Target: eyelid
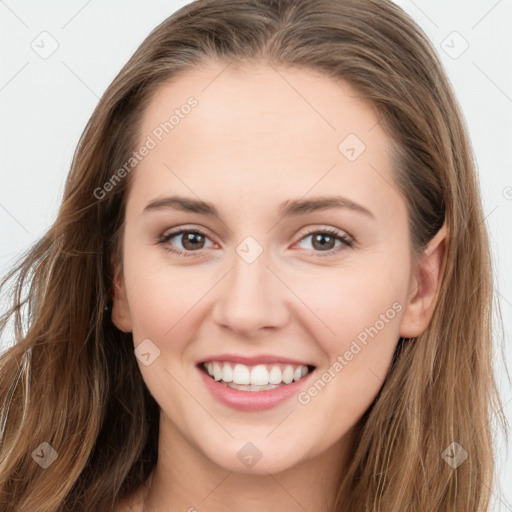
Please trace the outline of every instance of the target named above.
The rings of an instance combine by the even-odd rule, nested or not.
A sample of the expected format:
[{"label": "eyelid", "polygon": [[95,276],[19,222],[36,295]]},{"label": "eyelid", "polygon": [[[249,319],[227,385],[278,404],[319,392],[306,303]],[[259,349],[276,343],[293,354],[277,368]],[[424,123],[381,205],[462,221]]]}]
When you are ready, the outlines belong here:
[{"label": "eyelid", "polygon": [[160,239],[167,238],[171,235],[175,236],[179,234],[184,231],[191,232],[197,232],[204,235],[209,237],[211,239],[215,238],[210,235],[210,231],[202,226],[199,227],[186,225],[180,225],[173,228],[169,228],[164,231],[158,238]]},{"label": "eyelid", "polygon": [[300,237],[298,241],[300,241],[306,236],[316,233],[330,232],[341,238],[345,238],[352,243],[356,240],[346,231],[336,228],[329,226],[325,225],[318,227],[310,228],[306,228],[298,233]]}]

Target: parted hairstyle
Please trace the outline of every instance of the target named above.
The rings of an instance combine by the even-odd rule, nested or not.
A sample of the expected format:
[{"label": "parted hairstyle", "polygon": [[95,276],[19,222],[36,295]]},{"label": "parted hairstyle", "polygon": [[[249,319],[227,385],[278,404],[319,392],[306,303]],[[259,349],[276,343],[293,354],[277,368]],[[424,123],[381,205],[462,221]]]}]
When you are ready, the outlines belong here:
[{"label": "parted hairstyle", "polygon": [[[157,89],[182,73],[204,63],[218,62],[237,67],[257,62],[319,71],[333,79],[347,82],[378,111],[381,124],[393,143],[394,180],[407,205],[412,252],[419,256],[444,222],[448,229],[445,264],[434,314],[425,332],[413,339],[400,338],[385,383],[359,423],[357,446],[337,493],[336,512],[487,512],[494,474],[491,414],[500,414],[500,402],[492,365],[493,339],[492,319],[498,308],[494,301],[492,262],[476,172],[476,164],[463,115],[436,51],[420,27],[399,7],[388,0],[197,0],[177,10],[151,32],[104,92],[82,134],[74,155],[57,218],[45,234],[20,257],[1,282],[3,292],[9,282],[9,308],[0,320],[2,331],[13,321],[15,341],[0,357],[0,509],[5,512],[39,512],[113,510],[114,503],[143,485],[157,462],[159,407],[145,385],[135,357],[132,334],[119,331],[112,323],[113,272],[112,255],[122,264],[122,238],[127,194],[134,170],[99,200],[96,193],[134,152],[144,112]],[[454,441],[467,451],[468,459],[455,470],[440,455]],[[45,470],[30,455],[45,441],[59,454],[56,460]]]}]

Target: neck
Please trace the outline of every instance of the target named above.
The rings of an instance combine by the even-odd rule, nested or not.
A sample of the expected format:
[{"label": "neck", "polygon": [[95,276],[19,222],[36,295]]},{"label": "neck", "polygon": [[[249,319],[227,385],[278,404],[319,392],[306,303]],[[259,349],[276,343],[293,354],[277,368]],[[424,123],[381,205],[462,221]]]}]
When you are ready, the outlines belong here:
[{"label": "neck", "polygon": [[290,512],[323,512],[332,511],[341,479],[345,472],[351,455],[355,429],[351,431],[323,453],[307,458],[290,468],[280,472],[260,474],[234,472],[218,466],[184,439],[165,416],[161,413],[158,463],[148,482],[149,490],[144,498],[141,512],[178,511],[196,512],[206,508],[212,512],[228,512],[234,510],[238,512],[252,512],[256,510],[286,510]]}]

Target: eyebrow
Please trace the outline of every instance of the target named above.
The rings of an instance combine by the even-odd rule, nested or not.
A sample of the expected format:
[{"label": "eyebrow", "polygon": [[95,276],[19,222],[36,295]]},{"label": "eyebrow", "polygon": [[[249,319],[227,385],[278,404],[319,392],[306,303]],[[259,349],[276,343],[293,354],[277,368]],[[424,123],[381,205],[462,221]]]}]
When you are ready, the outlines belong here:
[{"label": "eyebrow", "polygon": [[[320,196],[315,198],[305,199],[287,200],[280,205],[279,210],[280,216],[284,218],[289,217],[303,215],[318,211],[330,209],[346,209],[363,214],[375,220],[375,218],[371,211],[359,204],[347,198],[339,196]],[[143,213],[161,210],[173,210],[193,213],[220,218],[217,208],[211,203],[196,199],[182,196],[170,196],[153,200],[144,208]]]}]

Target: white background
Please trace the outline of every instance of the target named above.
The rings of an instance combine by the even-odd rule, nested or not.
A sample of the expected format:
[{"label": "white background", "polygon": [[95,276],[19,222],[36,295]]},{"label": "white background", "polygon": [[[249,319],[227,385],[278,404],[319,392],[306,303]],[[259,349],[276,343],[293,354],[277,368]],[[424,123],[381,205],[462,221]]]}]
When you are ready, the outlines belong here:
[{"label": "white background", "polygon": [[[54,220],[62,195],[64,183],[78,139],[99,98],[123,65],[153,28],[187,1],[101,1],[28,1],[0,0],[0,180],[0,274],[4,275],[17,256],[43,235]],[[501,345],[505,345],[508,364],[511,360],[510,335],[512,323],[512,244],[511,240],[512,202],[512,12],[512,0],[396,0],[419,24],[436,46],[450,77],[465,115],[476,154],[487,225],[490,231],[495,268],[496,293],[501,305],[506,335],[495,352],[505,414],[512,419],[512,395],[501,356]],[[495,489],[493,511],[512,511],[512,464],[502,437],[497,436],[502,494]],[[56,51],[46,59],[41,58],[31,46],[44,46],[47,50],[58,44]],[[12,332],[5,332],[0,341],[0,350],[12,343]],[[458,56],[467,43],[468,49]]]}]

